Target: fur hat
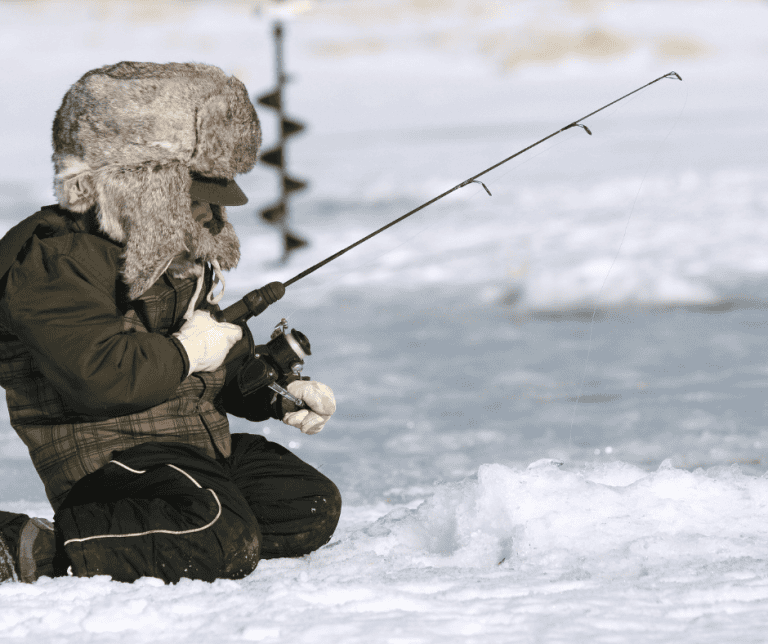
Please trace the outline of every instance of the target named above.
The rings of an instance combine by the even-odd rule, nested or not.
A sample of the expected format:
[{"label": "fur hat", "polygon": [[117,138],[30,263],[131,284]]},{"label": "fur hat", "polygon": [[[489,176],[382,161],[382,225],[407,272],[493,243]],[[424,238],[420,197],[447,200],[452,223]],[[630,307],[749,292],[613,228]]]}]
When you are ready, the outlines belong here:
[{"label": "fur hat", "polygon": [[122,274],[132,300],[142,294],[170,267],[178,276],[199,274],[202,263],[216,260],[225,271],[235,267],[239,259],[239,242],[223,208],[216,209],[217,225],[204,227],[192,218],[190,193],[191,175],[229,180],[254,168],[262,138],[258,118],[243,83],[216,67],[202,64],[123,62],[89,71],[68,90],[53,123],[54,188],[60,206],[82,214],[95,206],[100,229],[111,239],[125,245]]}]

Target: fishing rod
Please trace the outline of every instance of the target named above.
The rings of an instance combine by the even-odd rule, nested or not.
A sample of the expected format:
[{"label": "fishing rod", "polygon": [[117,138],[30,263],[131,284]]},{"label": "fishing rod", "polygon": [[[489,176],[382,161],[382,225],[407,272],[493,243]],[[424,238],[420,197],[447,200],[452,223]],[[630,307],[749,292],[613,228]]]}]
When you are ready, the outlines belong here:
[{"label": "fishing rod", "polygon": [[309,342],[303,334],[295,330],[286,334],[287,324],[284,319],[277,326],[269,343],[256,348],[245,322],[251,317],[259,316],[270,305],[283,297],[286,288],[375,236],[459,189],[474,183],[480,184],[490,196],[491,192],[480,177],[563,132],[574,127],[582,128],[588,135],[592,135],[591,130],[581,122],[617,103],[664,79],[676,79],[682,81],[680,75],[673,71],[655,79],[574,121],[465,180],[305,270],[285,282],[273,282],[249,293],[239,301],[220,312],[217,316],[219,320],[240,325],[244,328],[244,341],[230,351],[227,364],[234,362],[243,363],[243,359],[255,354],[257,361],[265,359],[256,350],[262,350],[267,357],[265,364],[254,368],[259,373],[250,378],[241,375],[250,369],[254,373],[253,360],[246,361],[239,370],[238,381],[241,385],[241,391],[245,389],[251,393],[266,385],[298,407],[304,407],[302,401],[296,399],[284,389],[285,382],[298,378],[305,357],[310,354]]},{"label": "fishing rod", "polygon": [[591,130],[581,122],[661,80],[668,79],[682,80],[679,74],[673,71],[654,80],[572,122],[543,138],[467,179],[385,225],[325,259],[308,268],[285,282],[273,282],[266,286],[251,292],[238,302],[225,309],[221,315],[221,320],[238,324],[261,313],[270,305],[282,297],[287,287],[291,285],[368,240],[457,190],[473,183],[480,183],[490,196],[490,191],[479,178],[515,158],[570,128],[579,127],[592,136]]}]

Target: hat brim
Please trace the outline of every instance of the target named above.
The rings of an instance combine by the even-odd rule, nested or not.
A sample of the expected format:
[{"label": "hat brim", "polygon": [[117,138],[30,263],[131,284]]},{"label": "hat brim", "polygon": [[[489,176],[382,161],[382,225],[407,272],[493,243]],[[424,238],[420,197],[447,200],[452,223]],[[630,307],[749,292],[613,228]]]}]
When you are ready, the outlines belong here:
[{"label": "hat brim", "polygon": [[191,197],[195,200],[223,206],[239,206],[248,203],[248,198],[234,180],[230,180],[214,178],[204,177],[200,175],[193,175],[190,191]]}]

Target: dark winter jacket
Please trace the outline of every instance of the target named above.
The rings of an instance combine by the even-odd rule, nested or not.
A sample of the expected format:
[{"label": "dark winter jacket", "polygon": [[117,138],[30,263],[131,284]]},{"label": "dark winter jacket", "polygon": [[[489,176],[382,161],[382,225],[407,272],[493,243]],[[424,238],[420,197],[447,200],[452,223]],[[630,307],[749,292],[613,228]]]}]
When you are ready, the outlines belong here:
[{"label": "dark winter jacket", "polygon": [[[228,457],[231,447],[225,400],[237,398],[224,391],[226,367],[185,377],[190,365],[183,346],[171,334],[179,328],[196,286],[196,278],[177,279],[167,272],[136,300],[127,300],[127,287],[120,279],[121,246],[100,233],[92,214],[78,215],[51,205],[37,214],[30,225],[35,229],[0,282],[0,383],[6,390],[11,423],[26,445],[55,510],[76,481],[106,464],[114,451],[121,451],[146,442],[178,442],[194,446],[212,458]],[[210,269],[196,308],[214,308],[204,298],[211,285]],[[268,412],[252,409],[251,420],[268,418]]]}]

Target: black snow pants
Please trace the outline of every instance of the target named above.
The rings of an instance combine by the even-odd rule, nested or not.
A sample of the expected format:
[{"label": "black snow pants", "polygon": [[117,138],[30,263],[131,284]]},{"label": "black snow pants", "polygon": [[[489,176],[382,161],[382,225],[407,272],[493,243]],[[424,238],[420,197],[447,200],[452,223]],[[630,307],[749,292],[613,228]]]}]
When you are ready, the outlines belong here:
[{"label": "black snow pants", "polygon": [[257,435],[233,434],[231,457],[215,461],[189,445],[174,443],[146,443],[113,455],[113,459],[99,470],[81,479],[72,489],[54,516],[57,545],[56,574],[65,574],[69,568],[75,576],[109,575],[116,581],[130,582],[147,575],[173,583],[185,578],[212,581],[217,578],[238,579],[252,573],[260,559],[306,555],[328,542],[335,530],[341,510],[341,498],[337,487],[326,477],[281,446]]}]

